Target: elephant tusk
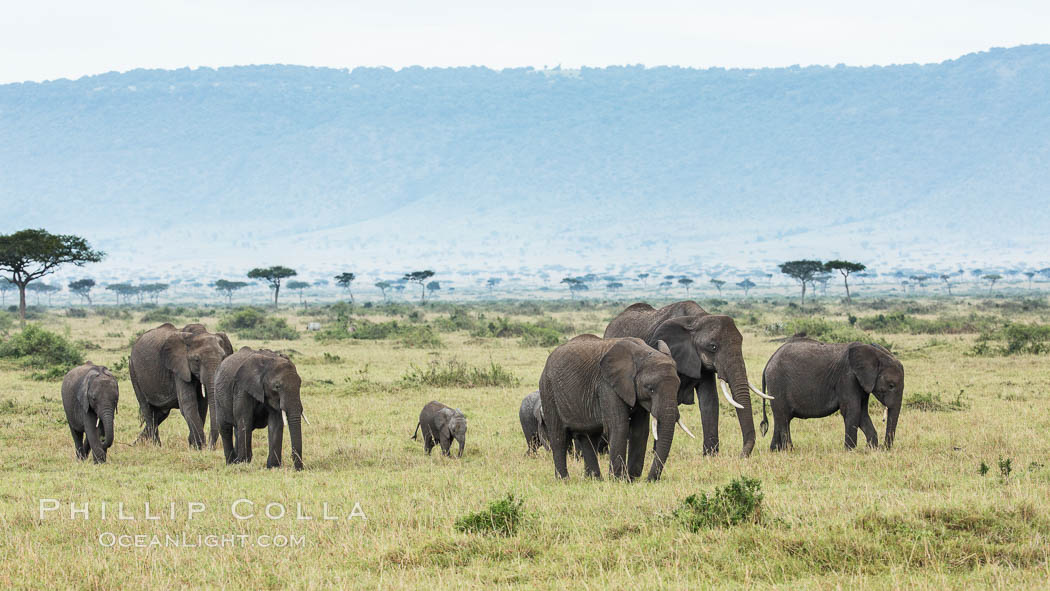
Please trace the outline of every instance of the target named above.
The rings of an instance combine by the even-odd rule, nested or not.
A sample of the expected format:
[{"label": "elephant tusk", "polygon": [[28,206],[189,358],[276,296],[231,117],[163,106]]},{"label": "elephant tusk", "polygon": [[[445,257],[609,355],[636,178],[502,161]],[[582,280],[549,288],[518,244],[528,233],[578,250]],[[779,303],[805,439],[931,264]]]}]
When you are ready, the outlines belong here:
[{"label": "elephant tusk", "polygon": [[689,436],[694,439],[696,439],[695,435],[685,426],[683,422],[682,422],[680,418],[677,422],[677,425]]},{"label": "elephant tusk", "polygon": [[658,441],[657,427],[657,423],[655,418],[651,418],[651,430],[653,434],[654,440],[654,441]]},{"label": "elephant tusk", "polygon": [[288,425],[288,421],[286,412],[283,409],[282,411],[282,416],[284,425],[286,426]]},{"label": "elephant tusk", "polygon": [[101,425],[101,423],[100,418],[97,418],[96,421],[96,428],[100,427]]},{"label": "elephant tusk", "polygon": [[311,425],[311,423],[305,413],[301,413],[302,418],[304,419],[307,424],[307,425]]},{"label": "elephant tusk", "polygon": [[888,421],[888,407],[885,407],[884,410],[883,421],[886,422]]},{"label": "elephant tusk", "polygon": [[733,406],[739,409],[743,409],[744,407],[733,399],[730,393],[725,381],[720,381],[720,385],[723,393],[727,401]]},{"label": "elephant tusk", "polygon": [[748,382],[749,387],[754,393],[763,398],[769,400],[773,400],[775,398],[763,392],[753,385],[752,383]]}]

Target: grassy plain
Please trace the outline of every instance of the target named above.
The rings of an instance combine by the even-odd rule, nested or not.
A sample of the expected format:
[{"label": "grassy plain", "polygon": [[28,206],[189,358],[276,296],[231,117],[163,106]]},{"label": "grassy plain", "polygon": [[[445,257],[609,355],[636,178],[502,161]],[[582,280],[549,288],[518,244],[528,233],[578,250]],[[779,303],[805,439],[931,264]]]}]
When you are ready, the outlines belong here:
[{"label": "grassy plain", "polygon": [[[663,479],[655,484],[583,480],[581,463],[570,463],[570,480],[556,481],[549,454],[527,457],[516,413],[522,397],[535,388],[550,346],[523,345],[520,338],[475,337],[470,330],[436,331],[440,343],[417,349],[398,339],[319,341],[305,330],[308,322],[337,323],[331,314],[284,308],[279,314],[301,334],[296,341],[262,341],[230,336],[235,344],[289,351],[303,376],[305,472],[264,469],[265,432],[255,433],[256,463],[226,467],[220,450],[191,451],[184,419],[175,412],[161,425],[162,448],[133,444],[139,430],[137,402],[122,363],[136,334],[160,323],[142,321],[143,310],[73,318],[56,309],[34,321],[49,330],[96,345],[84,358],[118,369],[121,393],[116,443],[105,466],[75,461],[56,381],[37,381],[13,360],[0,361],[0,588],[425,588],[864,588],[1048,588],[1050,579],[1050,358],[1045,354],[973,355],[980,331],[1010,321],[1050,324],[1047,300],[930,299],[858,301],[852,309],[859,322],[899,312],[911,320],[867,334],[890,343],[906,369],[905,404],[894,449],[843,451],[841,418],[794,422],[795,451],[773,454],[761,436],[751,459],[739,459],[740,437],[732,409],[721,406],[721,456],[704,458],[699,443],[678,432]],[[844,305],[830,300],[803,314],[782,300],[700,303],[734,316],[745,336],[745,357],[754,383],[784,334],[811,318],[828,318],[837,337],[852,335]],[[760,480],[764,497],[759,521],[692,533],[670,516],[686,496],[719,487],[742,475]],[[577,333],[598,332],[627,303],[505,303],[466,305],[466,315],[530,322],[551,316]],[[462,460],[423,455],[421,443],[410,439],[420,408],[432,398],[463,409],[470,420],[466,451]],[[411,368],[454,359],[484,369],[495,363],[518,379],[518,385],[429,388],[402,381]],[[523,499],[527,518],[516,534],[508,537],[458,533],[453,522],[509,492]],[[247,534],[252,542],[243,547],[105,547],[106,533],[189,536]],[[363,310],[373,322],[395,319],[408,325],[451,317],[446,303],[407,319],[414,308]],[[226,309],[192,307],[173,319],[177,325],[198,320],[214,330]],[[261,535],[301,536],[302,546],[277,548],[254,545]],[[358,502],[368,519],[322,520],[323,503],[344,519]],[[241,498],[253,501],[254,519],[232,517],[230,504]],[[282,502],[288,514],[271,521],[262,513],[268,502]],[[89,503],[89,518],[70,519],[70,503]],[[38,518],[40,499],[59,499],[61,508]],[[682,408],[683,419],[700,435],[696,406]],[[916,328],[916,320],[946,319],[941,327]],[[189,518],[188,502],[204,503],[206,510]],[[118,502],[135,520],[114,519]],[[981,329],[962,326],[965,318],[987,323]],[[871,411],[882,440],[881,409]],[[313,520],[296,520],[297,502]],[[145,520],[147,501],[161,520]],[[755,397],[756,425],[762,415]]]}]

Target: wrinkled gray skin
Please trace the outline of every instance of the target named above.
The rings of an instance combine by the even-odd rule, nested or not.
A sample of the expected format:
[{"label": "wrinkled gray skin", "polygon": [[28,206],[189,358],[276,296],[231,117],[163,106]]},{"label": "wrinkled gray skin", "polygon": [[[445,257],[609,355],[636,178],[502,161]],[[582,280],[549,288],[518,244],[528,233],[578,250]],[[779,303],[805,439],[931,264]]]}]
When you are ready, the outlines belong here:
[{"label": "wrinkled gray skin", "polygon": [[61,390],[64,409],[73,439],[77,458],[83,460],[91,453],[95,463],[104,463],[107,458],[107,453],[114,441],[114,416],[116,412],[119,395],[117,381],[107,368],[88,362],[69,371],[63,379]]},{"label": "wrinkled gray skin", "polygon": [[519,412],[519,419],[527,444],[527,454],[534,454],[541,446],[549,450],[549,442],[542,424],[542,409],[539,390],[535,390],[522,400]]},{"label": "wrinkled gray skin", "polygon": [[703,453],[708,456],[719,452],[718,420],[719,406],[716,375],[728,383],[734,400],[744,408],[736,410],[743,440],[741,456],[748,457],[755,446],[755,430],[745,363],[742,353],[742,336],[731,317],[709,314],[693,301],[682,301],[657,309],[645,303],[634,303],[611,321],[604,334],[605,338],[620,337],[638,337],[653,347],[660,339],[666,343],[676,364],[680,382],[680,389],[677,396],[678,404],[694,404],[694,393],[698,399],[703,431]]},{"label": "wrinkled gray skin", "polygon": [[[200,450],[205,443],[204,424],[211,403],[204,398],[214,396],[214,377],[222,360],[233,352],[229,339],[222,333],[208,333],[201,324],[190,324],[180,330],[168,322],[139,336],[133,346],[129,362],[129,374],[140,408],[140,414],[144,428],[139,438],[160,445],[159,426],[173,409],[180,408],[189,428],[189,445]],[[213,408],[212,445],[218,437]]]},{"label": "wrinkled gray skin", "polygon": [[654,451],[655,456],[648,477],[650,481],[658,480],[666,463],[679,417],[677,395],[680,384],[674,362],[666,345],[658,342],[656,350],[637,338],[603,339],[593,335],[581,335],[558,347],[549,355],[540,379],[540,390],[544,421],[552,450],[556,475],[561,478],[567,478],[566,456],[570,437],[575,437],[581,448],[587,477],[601,478],[596,452],[602,435],[608,440],[611,474],[616,478],[640,478],[643,469],[649,435],[649,416],[656,417],[658,438]]},{"label": "wrinkled gray skin", "polygon": [[217,372],[215,398],[216,415],[212,419],[217,423],[227,464],[243,462],[250,463],[252,459],[252,433],[254,429],[268,428],[268,452],[266,468],[274,468],[282,466],[282,449],[284,426],[282,411],[286,414],[294,469],[303,470],[301,425],[303,409],[301,401],[301,379],[293,363],[284,355],[267,350],[255,350],[245,347],[223,360]]},{"label": "wrinkled gray skin", "polygon": [[429,455],[436,442],[440,445],[443,455],[450,456],[451,443],[453,439],[457,441],[459,448],[457,457],[462,457],[467,429],[467,419],[460,410],[451,408],[437,401],[430,401],[422,410],[412,439],[416,439],[421,428],[423,436],[424,450]]},{"label": "wrinkled gray skin", "polygon": [[[823,343],[796,335],[777,350],[767,364],[763,373],[763,390],[775,398],[771,403],[774,425],[771,447],[774,451],[791,448],[790,421],[794,418],[821,418],[840,411],[845,425],[845,448],[852,449],[856,447],[858,426],[863,432],[870,447],[878,447],[877,434],[868,411],[869,395],[873,394],[888,409],[884,445],[887,449],[892,446],[903,397],[904,377],[903,365],[888,351],[879,345],[859,343]],[[767,433],[768,421],[763,404],[762,434]]]}]

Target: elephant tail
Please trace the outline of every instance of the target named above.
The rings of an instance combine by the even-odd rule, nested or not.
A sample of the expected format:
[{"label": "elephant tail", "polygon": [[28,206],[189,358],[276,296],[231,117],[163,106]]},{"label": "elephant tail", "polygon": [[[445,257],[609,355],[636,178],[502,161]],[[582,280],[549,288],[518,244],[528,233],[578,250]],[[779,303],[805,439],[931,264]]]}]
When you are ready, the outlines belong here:
[{"label": "elephant tail", "polygon": [[417,422],[416,430],[411,438],[413,440],[417,439],[417,435],[422,424]]},{"label": "elephant tail", "polygon": [[[762,398],[763,408],[763,418],[760,424],[760,431],[763,437],[767,434],[769,424],[767,414],[766,415],[767,402],[766,398]],[[765,376],[763,371],[762,388],[763,392],[767,391]]]}]

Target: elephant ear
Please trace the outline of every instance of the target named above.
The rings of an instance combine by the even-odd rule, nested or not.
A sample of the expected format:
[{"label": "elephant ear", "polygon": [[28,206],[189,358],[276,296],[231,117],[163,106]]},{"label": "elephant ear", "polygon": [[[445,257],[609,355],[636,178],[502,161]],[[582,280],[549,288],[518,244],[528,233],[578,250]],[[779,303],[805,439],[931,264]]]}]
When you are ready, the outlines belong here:
[{"label": "elephant ear", "polygon": [[177,332],[167,338],[161,352],[162,359],[165,367],[176,375],[179,380],[188,383],[192,381],[192,376],[189,364],[188,348],[185,342],[184,337],[193,333],[187,333]]},{"label": "elephant ear", "polygon": [[676,317],[661,323],[652,338],[664,342],[676,364],[678,373],[698,379],[702,376],[703,366],[693,341],[693,335],[696,328],[697,319],[693,317]]},{"label": "elephant ear", "polygon": [[879,370],[879,358],[878,349],[867,344],[854,343],[849,346],[847,352],[849,366],[864,392],[871,393],[874,389]]},{"label": "elephant ear", "polygon": [[219,332],[221,333],[215,333],[219,339],[222,347],[226,356],[232,355],[234,351],[231,342],[226,333]]},{"label": "elephant ear", "polygon": [[611,389],[630,407],[634,407],[637,400],[637,394],[635,384],[636,371],[633,347],[629,341],[621,340],[612,346],[602,357],[599,363],[601,376],[606,386]]},{"label": "elephant ear", "polygon": [[92,397],[91,385],[98,374],[95,370],[90,370],[80,382],[79,388],[76,393],[76,400],[82,412],[86,415],[97,400]]},{"label": "elephant ear", "polygon": [[251,397],[260,403],[267,404],[267,392],[265,376],[269,368],[269,361],[264,355],[252,354],[240,367],[237,372],[235,378],[236,389],[239,397]]},{"label": "elephant ear", "polygon": [[670,349],[664,341],[658,340],[655,348],[660,352],[671,357],[671,353]]},{"label": "elephant ear", "polygon": [[537,423],[542,423],[543,419],[543,414],[542,403],[538,401],[536,405],[534,406],[533,410],[533,414],[534,418],[539,422]]},{"label": "elephant ear", "polygon": [[434,422],[434,426],[438,432],[448,432],[451,436],[450,423],[454,413],[453,409],[448,408],[443,408],[435,415]]}]

